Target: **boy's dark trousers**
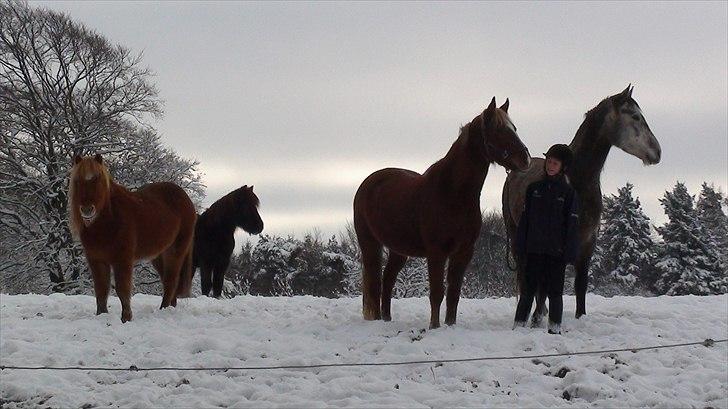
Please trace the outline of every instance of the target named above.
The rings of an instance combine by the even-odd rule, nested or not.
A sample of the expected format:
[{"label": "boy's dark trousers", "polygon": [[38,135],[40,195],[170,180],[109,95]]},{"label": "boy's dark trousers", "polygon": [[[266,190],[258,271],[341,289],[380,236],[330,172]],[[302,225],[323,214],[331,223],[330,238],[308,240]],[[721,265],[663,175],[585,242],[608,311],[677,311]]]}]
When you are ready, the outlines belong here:
[{"label": "boy's dark trousers", "polygon": [[534,298],[539,288],[546,292],[549,302],[548,306],[549,312],[549,326],[559,328],[562,320],[563,306],[563,291],[565,270],[566,264],[562,258],[543,254],[528,254],[525,269],[525,288],[521,288],[521,296],[519,300],[516,312],[515,321],[516,325],[525,325],[532,307]]}]

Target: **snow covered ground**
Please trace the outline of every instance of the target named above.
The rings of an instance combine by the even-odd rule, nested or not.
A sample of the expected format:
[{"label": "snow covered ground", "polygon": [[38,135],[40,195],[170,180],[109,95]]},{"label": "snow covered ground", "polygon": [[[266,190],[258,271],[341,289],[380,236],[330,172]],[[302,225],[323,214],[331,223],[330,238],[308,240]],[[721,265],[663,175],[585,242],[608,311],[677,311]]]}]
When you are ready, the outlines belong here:
[{"label": "snow covered ground", "polygon": [[[728,334],[728,296],[642,298],[588,296],[588,316],[574,320],[574,297],[565,297],[564,336],[547,336],[544,328],[511,330],[516,299],[461,300],[457,326],[428,331],[429,304],[426,298],[393,300],[393,323],[363,321],[360,314],[361,299],[324,299],[311,297],[269,298],[246,296],[228,300],[201,298],[182,300],[177,309],[158,310],[159,296],[137,295],[133,298],[134,322],[121,324],[119,299],[110,298],[110,314],[95,316],[95,300],[87,296],[0,295],[0,361],[1,365],[146,367],[161,366],[249,366],[440,359],[566,352],[644,346],[726,338]],[[213,407],[518,407],[728,407],[728,349],[725,342],[710,347],[696,346],[611,354],[500,361],[373,367],[349,367],[287,370],[123,372],[3,370],[0,374],[0,406],[7,407]]]}]

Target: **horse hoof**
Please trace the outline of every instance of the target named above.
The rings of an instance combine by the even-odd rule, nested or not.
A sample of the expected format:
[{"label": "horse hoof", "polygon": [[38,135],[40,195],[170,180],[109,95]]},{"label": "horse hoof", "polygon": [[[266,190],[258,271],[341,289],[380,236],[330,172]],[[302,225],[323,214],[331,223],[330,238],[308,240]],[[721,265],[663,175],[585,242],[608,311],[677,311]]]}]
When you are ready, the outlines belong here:
[{"label": "horse hoof", "polygon": [[390,322],[392,320],[391,315],[382,315],[382,320],[386,322]]},{"label": "horse hoof", "polygon": [[430,323],[429,329],[431,330],[436,329],[440,327],[440,324],[438,323]]},{"label": "horse hoof", "polygon": [[381,317],[380,313],[375,312],[371,310],[364,310],[363,313],[363,318],[368,321],[381,319]]},{"label": "horse hoof", "polygon": [[575,315],[576,319],[578,319],[587,314],[584,312],[577,312]]},{"label": "horse hoof", "polygon": [[446,319],[445,322],[446,325],[451,326],[456,324],[456,320],[455,319],[449,320],[451,319]]}]

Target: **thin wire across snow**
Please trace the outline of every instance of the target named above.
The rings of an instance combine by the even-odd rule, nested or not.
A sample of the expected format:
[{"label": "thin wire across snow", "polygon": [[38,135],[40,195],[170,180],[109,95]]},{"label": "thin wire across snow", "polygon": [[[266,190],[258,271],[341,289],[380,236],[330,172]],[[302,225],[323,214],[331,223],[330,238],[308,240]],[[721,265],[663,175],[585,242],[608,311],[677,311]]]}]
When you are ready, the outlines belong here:
[{"label": "thin wire across snow", "polygon": [[511,356],[498,356],[467,358],[382,362],[346,363],[336,363],[301,365],[259,366],[237,367],[156,367],[140,368],[135,365],[127,367],[99,367],[67,366],[61,367],[39,366],[35,367],[23,366],[0,365],[0,370],[56,370],[60,371],[71,370],[98,371],[215,371],[242,370],[263,370],[286,369],[308,369],[338,367],[394,366],[416,364],[436,364],[466,362],[498,360],[511,360],[583,355],[589,355],[619,352],[635,352],[646,350],[672,348],[699,345],[710,347],[717,343],[728,342],[728,339],[715,340],[711,339],[701,341],[662,345],[589,351]]}]

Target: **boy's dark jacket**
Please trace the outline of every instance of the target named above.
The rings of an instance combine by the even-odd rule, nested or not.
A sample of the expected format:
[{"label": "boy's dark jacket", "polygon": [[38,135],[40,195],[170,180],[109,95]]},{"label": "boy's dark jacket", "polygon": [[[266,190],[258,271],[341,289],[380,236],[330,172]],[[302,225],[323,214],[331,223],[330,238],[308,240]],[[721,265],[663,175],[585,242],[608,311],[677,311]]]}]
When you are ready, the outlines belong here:
[{"label": "boy's dark jacket", "polygon": [[562,174],[552,177],[546,177],[529,185],[527,189],[525,208],[518,225],[516,240],[516,250],[519,256],[523,257],[527,254],[546,254],[563,259],[567,263],[574,263],[578,250],[578,199],[575,192]]}]

